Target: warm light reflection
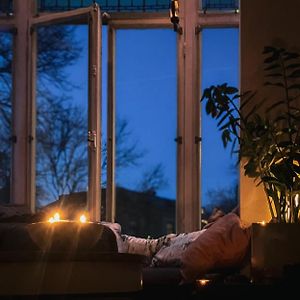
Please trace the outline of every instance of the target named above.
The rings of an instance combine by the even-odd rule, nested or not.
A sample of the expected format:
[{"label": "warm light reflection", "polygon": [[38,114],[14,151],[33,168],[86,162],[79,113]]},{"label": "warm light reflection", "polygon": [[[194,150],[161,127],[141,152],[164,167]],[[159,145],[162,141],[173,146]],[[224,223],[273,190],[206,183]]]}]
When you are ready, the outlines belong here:
[{"label": "warm light reflection", "polygon": [[79,219],[81,223],[86,223],[87,219],[85,215],[81,215]]},{"label": "warm light reflection", "polygon": [[260,225],[265,226],[266,224],[267,223],[263,220],[264,221],[259,222]]},{"label": "warm light reflection", "polygon": [[209,280],[207,279],[199,279],[198,281],[197,279],[198,285],[202,286],[206,286],[209,282]]},{"label": "warm light reflection", "polygon": [[298,207],[299,205],[299,194],[296,194],[294,199],[295,203],[295,206]]}]

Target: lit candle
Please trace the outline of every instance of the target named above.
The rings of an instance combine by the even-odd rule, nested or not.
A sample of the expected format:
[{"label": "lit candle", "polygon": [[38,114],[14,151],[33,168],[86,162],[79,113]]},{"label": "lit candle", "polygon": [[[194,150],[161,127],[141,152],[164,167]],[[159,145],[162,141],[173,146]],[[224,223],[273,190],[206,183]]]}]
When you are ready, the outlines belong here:
[{"label": "lit candle", "polygon": [[209,282],[209,280],[207,279],[201,279],[197,280],[197,281],[200,286],[206,286]]},{"label": "lit candle", "polygon": [[54,214],[54,218],[55,222],[56,222],[60,220],[60,216],[58,212],[57,212]]},{"label": "lit candle", "polygon": [[49,223],[54,223],[55,221],[53,217],[50,217],[48,220]]},{"label": "lit candle", "polygon": [[85,215],[81,215],[79,219],[81,223],[86,223],[87,219]]}]

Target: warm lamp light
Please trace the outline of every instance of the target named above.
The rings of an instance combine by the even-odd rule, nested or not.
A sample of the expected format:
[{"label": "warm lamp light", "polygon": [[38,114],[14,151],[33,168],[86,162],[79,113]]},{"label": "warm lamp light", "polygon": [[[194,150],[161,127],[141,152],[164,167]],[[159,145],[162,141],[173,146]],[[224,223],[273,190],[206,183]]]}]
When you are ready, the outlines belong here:
[{"label": "warm lamp light", "polygon": [[198,285],[201,286],[205,286],[209,284],[210,280],[206,279],[201,279],[197,280]]},{"label": "warm lamp light", "polygon": [[266,224],[266,221],[262,220],[264,221],[258,222],[263,226],[267,225]]},{"label": "warm lamp light", "polygon": [[86,223],[87,219],[85,215],[83,215],[85,214],[81,215],[79,219],[81,223]]},{"label": "warm lamp light", "polygon": [[295,203],[295,206],[298,207],[299,205],[299,194],[296,194],[294,199]]}]

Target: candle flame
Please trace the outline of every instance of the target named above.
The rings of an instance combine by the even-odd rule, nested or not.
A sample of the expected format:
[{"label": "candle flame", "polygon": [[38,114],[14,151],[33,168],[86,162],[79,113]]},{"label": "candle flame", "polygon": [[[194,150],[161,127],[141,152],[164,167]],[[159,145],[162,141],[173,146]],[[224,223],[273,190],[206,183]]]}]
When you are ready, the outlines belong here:
[{"label": "candle flame", "polygon": [[60,221],[60,215],[57,211],[53,216],[48,219],[48,222],[51,223],[57,222]]},{"label": "candle flame", "polygon": [[85,215],[81,215],[79,219],[81,223],[86,223],[87,219]]},{"label": "candle flame", "polygon": [[54,219],[56,222],[60,220],[60,216],[58,212],[57,211],[54,215]]},{"label": "candle flame", "polygon": [[50,217],[48,220],[49,223],[54,223],[55,221],[53,217]]}]

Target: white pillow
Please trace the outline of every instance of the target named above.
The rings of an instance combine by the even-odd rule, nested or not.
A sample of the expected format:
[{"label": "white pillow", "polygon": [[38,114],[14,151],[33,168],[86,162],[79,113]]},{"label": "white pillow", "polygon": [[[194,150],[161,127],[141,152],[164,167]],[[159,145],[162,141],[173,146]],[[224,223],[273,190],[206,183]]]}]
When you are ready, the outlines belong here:
[{"label": "white pillow", "polygon": [[200,235],[204,233],[206,229],[189,233],[183,233],[171,238],[169,245],[165,245],[161,247],[159,251],[156,253],[152,259],[151,264],[152,267],[158,267],[177,266],[181,266],[182,255],[189,245],[197,239]]}]

